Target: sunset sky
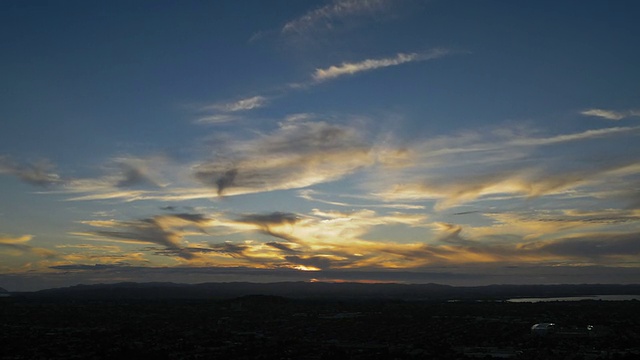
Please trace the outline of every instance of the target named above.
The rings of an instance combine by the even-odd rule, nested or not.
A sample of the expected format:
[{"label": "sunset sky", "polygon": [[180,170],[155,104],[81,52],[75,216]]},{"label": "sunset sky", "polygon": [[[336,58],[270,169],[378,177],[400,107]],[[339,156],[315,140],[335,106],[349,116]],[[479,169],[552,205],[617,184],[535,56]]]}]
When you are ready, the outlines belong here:
[{"label": "sunset sky", "polygon": [[30,290],[70,285],[127,281],[217,282],[338,281],[437,283],[456,285],[590,283],[640,283],[640,1],[346,0],[304,1],[0,1],[0,286],[10,290]]}]

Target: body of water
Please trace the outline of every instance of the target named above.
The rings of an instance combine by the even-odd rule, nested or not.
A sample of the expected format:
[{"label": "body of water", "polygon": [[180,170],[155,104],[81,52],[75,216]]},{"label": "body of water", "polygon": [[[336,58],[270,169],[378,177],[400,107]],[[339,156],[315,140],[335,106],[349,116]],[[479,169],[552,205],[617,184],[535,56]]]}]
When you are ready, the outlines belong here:
[{"label": "body of water", "polygon": [[592,300],[617,301],[640,300],[640,295],[591,295],[587,296],[581,296],[561,297],[539,298],[514,298],[506,300],[508,302],[541,302],[564,301],[573,301]]}]

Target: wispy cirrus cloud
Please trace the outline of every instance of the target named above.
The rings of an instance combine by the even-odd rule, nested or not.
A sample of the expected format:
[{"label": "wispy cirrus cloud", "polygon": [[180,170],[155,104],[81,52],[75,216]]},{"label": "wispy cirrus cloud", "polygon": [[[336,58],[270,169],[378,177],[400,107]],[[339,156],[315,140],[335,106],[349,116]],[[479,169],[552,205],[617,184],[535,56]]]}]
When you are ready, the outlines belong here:
[{"label": "wispy cirrus cloud", "polygon": [[575,258],[591,259],[624,258],[634,261],[640,253],[640,243],[638,240],[640,233],[636,232],[613,233],[609,232],[605,233],[589,233],[579,234],[523,247],[526,249],[550,254]]},{"label": "wispy cirrus cloud", "polygon": [[[372,191],[386,201],[431,200],[436,202],[436,209],[440,210],[482,198],[489,199],[499,197],[515,199],[519,197],[528,198],[566,193],[589,186],[596,187],[619,177],[633,177],[640,173],[638,159],[609,138],[632,139],[640,135],[639,127],[613,127],[545,137],[533,136],[526,133],[514,133],[502,130],[491,134],[464,134],[460,136],[434,138],[407,148],[404,162],[393,162],[390,166],[383,162],[379,172],[374,173]],[[571,149],[578,144],[591,144],[586,151],[577,154]],[[593,161],[594,157],[604,156],[606,154],[608,161]]]},{"label": "wispy cirrus cloud", "polygon": [[149,218],[125,221],[111,220],[97,220],[83,221],[83,223],[99,230],[72,233],[74,235],[94,240],[110,241],[137,244],[151,244],[160,245],[165,249],[173,252],[183,259],[190,260],[198,256],[196,252],[184,245],[183,240],[186,235],[195,233],[199,234],[203,232],[203,228],[210,220],[201,214],[171,214],[169,215],[160,215]]},{"label": "wispy cirrus cloud", "polygon": [[177,201],[212,198],[215,194],[211,189],[201,185],[192,178],[190,164],[180,164],[163,156],[150,156],[148,157],[119,157],[108,160],[100,169],[102,173],[92,177],[69,179],[61,186],[52,189],[47,192],[66,194],[68,201],[120,200],[125,202],[146,200],[167,201]]},{"label": "wispy cirrus cloud", "polygon": [[567,193],[576,188],[591,185],[605,184],[609,179],[618,178],[618,174],[627,175],[640,173],[640,164],[634,163],[616,163],[596,169],[588,168],[562,171],[556,168],[532,167],[518,167],[490,170],[474,169],[474,176],[466,176],[462,173],[450,176],[425,176],[424,180],[395,185],[386,192],[378,193],[381,197],[393,200],[410,200],[429,199],[437,201],[436,210],[442,210],[476,200],[484,197],[488,199],[502,195],[505,199],[529,198]]},{"label": "wispy cirrus cloud", "polygon": [[374,162],[370,146],[364,140],[360,132],[355,127],[331,124],[321,121],[282,122],[277,130],[250,140],[240,141],[234,144],[233,152],[225,153],[225,149],[219,149],[220,157],[201,163],[193,167],[193,174],[201,183],[213,187],[219,195],[233,195],[285,189],[301,188],[315,184],[336,180]]},{"label": "wispy cirrus cloud", "polygon": [[464,230],[469,237],[485,243],[494,242],[541,244],[544,242],[555,241],[560,238],[582,236],[579,234],[608,233],[621,233],[640,222],[640,212],[632,210],[619,210],[615,209],[584,211],[578,211],[571,209],[564,210],[540,210],[497,212],[485,212],[481,216],[490,220],[490,225],[483,225],[469,226]]},{"label": "wispy cirrus cloud", "polygon": [[611,127],[602,129],[588,130],[576,133],[560,135],[548,137],[532,138],[534,137],[516,139],[512,140],[509,144],[520,146],[530,146],[549,145],[575,141],[586,140],[611,136],[628,133],[628,134],[632,134],[640,132],[640,127]]},{"label": "wispy cirrus cloud", "polygon": [[238,120],[240,117],[234,115],[224,114],[215,114],[213,115],[209,115],[200,117],[195,120],[194,119],[194,123],[199,124],[219,124],[231,122]]},{"label": "wispy cirrus cloud", "polygon": [[298,196],[303,199],[310,201],[343,207],[358,208],[378,208],[401,209],[425,209],[426,207],[422,205],[406,204],[400,203],[396,203],[388,204],[390,203],[380,204],[359,204],[336,201],[324,200],[315,196],[320,194],[316,191],[311,189],[306,189],[298,191]]},{"label": "wispy cirrus cloud", "polygon": [[273,229],[289,226],[293,226],[300,221],[300,217],[296,214],[279,212],[275,212],[267,214],[252,214],[244,215],[234,221],[240,223],[244,223],[254,225],[258,227],[262,233],[290,242],[294,243],[298,241],[296,238],[289,235],[285,231],[275,230]]},{"label": "wispy cirrus cloud", "polygon": [[63,184],[66,181],[55,171],[55,166],[50,162],[46,160],[42,160],[33,163],[21,164],[15,162],[7,156],[0,156],[0,174],[9,174],[18,178],[22,181],[31,185],[46,187]]},{"label": "wispy cirrus cloud", "polygon": [[301,33],[313,30],[320,29],[324,30],[334,28],[337,21],[343,19],[378,14],[389,8],[395,2],[388,0],[335,0],[332,3],[310,11],[300,17],[287,22],[281,29],[281,33],[285,34],[296,33]]},{"label": "wispy cirrus cloud", "polygon": [[[637,231],[626,229],[624,225],[638,221],[638,212],[605,210],[587,213],[570,210],[563,213],[532,215],[491,213],[485,214],[496,221],[492,224],[476,226],[430,221],[426,215],[395,212],[380,213],[370,210],[343,212],[315,209],[307,214],[284,213],[280,212],[234,215],[217,214],[215,219],[210,215],[195,213],[163,215],[133,221],[92,221],[85,224],[104,229],[78,234],[92,239],[151,245],[141,251],[187,261],[191,266],[228,266],[267,269],[292,269],[321,271],[359,269],[377,270],[398,269],[423,271],[436,266],[471,266],[475,268],[481,264],[530,266],[543,264],[581,266],[597,264],[604,265],[634,260],[640,251],[636,241]],[[420,229],[412,240],[404,242],[391,238],[385,241],[367,239],[376,227],[389,225]],[[187,237],[205,234],[213,242],[197,244],[187,241]],[[119,254],[95,254],[95,260],[105,255],[105,262],[118,263]],[[229,236],[229,231],[218,232],[219,227],[231,230],[236,241],[218,241]],[[530,236],[536,226],[545,236]],[[576,227],[574,223],[588,223],[588,227]],[[256,232],[268,238],[260,239],[253,236]],[[91,256],[75,263],[91,261]]]},{"label": "wispy cirrus cloud", "polygon": [[204,114],[193,120],[193,123],[203,125],[215,125],[238,121],[244,118],[239,114],[249,111],[264,107],[269,104],[269,97],[261,95],[257,95],[255,96],[249,97],[229,102],[218,102],[210,105],[202,106],[198,109],[199,112]]},{"label": "wispy cirrus cloud", "polygon": [[10,236],[4,235],[0,235],[0,244],[3,245],[17,245],[24,244],[30,241],[33,237],[32,235],[25,235],[17,237]]},{"label": "wispy cirrus cloud", "polygon": [[451,51],[444,49],[434,49],[425,53],[398,53],[395,57],[376,59],[368,59],[358,62],[351,63],[345,62],[339,65],[335,65],[322,69],[316,69],[312,76],[314,81],[319,82],[330,80],[347,75],[352,75],[361,72],[369,71],[381,68],[390,67],[412,62],[424,61],[438,58],[449,54]]},{"label": "wispy cirrus cloud", "polygon": [[[198,111],[205,112],[214,112],[194,119],[195,124],[221,124],[243,119],[236,113],[257,109],[267,106],[272,99],[282,96],[288,92],[307,88],[318,85],[321,83],[341,77],[388,67],[398,66],[407,63],[426,61],[450,55],[453,51],[442,48],[436,48],[425,52],[399,53],[393,57],[373,59],[367,59],[357,62],[344,62],[339,65],[333,65],[326,68],[317,68],[311,75],[311,80],[288,84],[285,89],[273,90],[269,96],[259,95],[246,98],[231,102],[221,102],[201,107]],[[290,115],[288,121],[307,120],[315,114],[300,113]]]},{"label": "wispy cirrus cloud", "polygon": [[587,116],[591,116],[603,118],[609,120],[618,121],[630,117],[640,117],[640,110],[636,109],[620,111],[597,108],[588,109],[580,112],[581,114]]},{"label": "wispy cirrus cloud", "polygon": [[56,193],[71,194],[70,200],[133,199],[159,193],[161,189],[167,185],[166,179],[161,173],[166,167],[166,159],[159,157],[138,158],[134,157],[119,157],[108,160],[102,167],[104,174],[98,177],[76,178],[61,175],[54,171],[55,167],[50,161],[43,161],[32,164],[19,164],[6,157],[0,157],[0,173],[10,174],[31,185],[46,188],[45,193]]},{"label": "wispy cirrus cloud", "polygon": [[259,95],[247,98],[246,98],[231,102],[224,102],[206,106],[202,107],[202,110],[216,110],[224,112],[237,112],[250,110],[259,108],[265,106],[268,102],[268,98],[264,96]]},{"label": "wispy cirrus cloud", "polygon": [[7,253],[16,255],[31,254],[45,258],[50,258],[55,257],[57,253],[54,251],[49,249],[31,246],[29,242],[33,239],[33,235],[23,235],[18,237],[0,234],[0,253]]},{"label": "wispy cirrus cloud", "polygon": [[[5,157],[0,158],[0,172],[15,176],[29,184],[46,187],[48,193],[66,194],[69,201],[121,200],[126,202],[146,200],[167,201],[178,201],[213,198],[217,196],[259,192],[301,187],[337,179],[359,167],[372,163],[368,147],[355,128],[330,124],[323,122],[303,121],[303,117],[295,117],[299,120],[287,119],[276,132],[249,140],[239,141],[233,149],[224,144],[215,151],[226,155],[219,159],[191,164],[177,164],[162,156],[140,157],[119,157],[110,159],[101,167],[102,173],[95,177],[79,178],[64,178],[51,170],[55,167],[47,161],[36,165],[19,165]],[[324,172],[314,173],[315,164],[324,164]],[[303,170],[303,177],[299,177],[298,170]],[[231,188],[236,188],[231,193],[227,190]]]}]

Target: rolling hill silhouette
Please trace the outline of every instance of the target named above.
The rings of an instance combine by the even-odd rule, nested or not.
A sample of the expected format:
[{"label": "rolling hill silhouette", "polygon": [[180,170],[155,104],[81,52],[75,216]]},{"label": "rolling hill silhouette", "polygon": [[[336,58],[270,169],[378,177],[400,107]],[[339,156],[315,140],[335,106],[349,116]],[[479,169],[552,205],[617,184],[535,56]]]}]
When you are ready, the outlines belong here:
[{"label": "rolling hill silhouette", "polygon": [[27,298],[78,299],[114,300],[120,299],[228,299],[251,295],[278,296],[287,298],[348,299],[388,299],[411,300],[492,300],[519,297],[551,297],[597,295],[640,295],[640,285],[587,284],[577,285],[498,285],[467,287],[458,287],[436,284],[380,284],[309,282],[254,283],[244,282],[187,284],[169,283],[136,283],[127,282],[110,284],[80,285],[29,292],[15,293]]}]

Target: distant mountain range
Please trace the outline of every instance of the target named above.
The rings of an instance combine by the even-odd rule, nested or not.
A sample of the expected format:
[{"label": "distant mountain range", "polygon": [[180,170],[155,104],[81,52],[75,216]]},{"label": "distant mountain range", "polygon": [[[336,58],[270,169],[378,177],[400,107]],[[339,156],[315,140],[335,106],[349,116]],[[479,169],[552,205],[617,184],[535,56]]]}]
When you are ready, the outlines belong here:
[{"label": "distant mountain range", "polygon": [[30,292],[13,293],[14,296],[32,299],[130,300],[195,299],[228,299],[251,295],[265,295],[301,299],[335,299],[350,300],[383,299],[440,301],[447,300],[495,300],[522,297],[553,297],[599,295],[640,295],[640,284],[632,285],[593,284],[571,285],[498,285],[467,287],[457,287],[435,284],[367,284],[357,283],[295,282],[264,283],[231,282],[225,283],[181,284],[171,283],[128,283],[81,285]]}]

